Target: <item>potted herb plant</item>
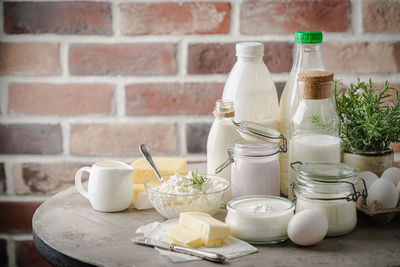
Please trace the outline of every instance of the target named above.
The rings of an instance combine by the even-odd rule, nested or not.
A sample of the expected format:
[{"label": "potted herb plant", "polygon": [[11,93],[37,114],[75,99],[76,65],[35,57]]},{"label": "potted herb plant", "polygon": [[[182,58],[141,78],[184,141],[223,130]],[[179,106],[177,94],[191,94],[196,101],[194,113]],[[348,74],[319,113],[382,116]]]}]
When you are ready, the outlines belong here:
[{"label": "potted herb plant", "polygon": [[371,80],[367,83],[358,80],[356,84],[351,84],[347,90],[344,89],[342,84],[336,81],[334,85],[334,95],[336,103],[337,112],[340,119],[341,141],[343,153],[342,158],[342,162],[356,168],[357,172],[367,171],[371,171],[380,176],[385,169],[393,165],[393,153],[390,143],[398,143],[400,140],[400,99],[399,92],[393,88],[386,81],[383,89],[379,90]]}]

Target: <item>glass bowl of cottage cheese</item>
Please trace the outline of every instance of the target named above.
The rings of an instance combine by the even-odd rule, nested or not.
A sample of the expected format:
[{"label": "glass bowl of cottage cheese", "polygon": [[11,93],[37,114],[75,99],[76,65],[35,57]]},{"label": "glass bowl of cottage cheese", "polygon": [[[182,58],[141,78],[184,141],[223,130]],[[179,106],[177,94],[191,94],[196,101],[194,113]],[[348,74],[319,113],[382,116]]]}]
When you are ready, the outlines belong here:
[{"label": "glass bowl of cottage cheese", "polygon": [[164,217],[168,219],[174,218],[178,218],[181,212],[197,211],[206,213],[213,215],[227,202],[230,189],[230,183],[225,179],[215,176],[190,172],[184,175],[180,174],[166,175],[162,176],[163,182],[161,184],[157,177],[154,177],[145,182],[145,187],[148,198],[156,210]]}]

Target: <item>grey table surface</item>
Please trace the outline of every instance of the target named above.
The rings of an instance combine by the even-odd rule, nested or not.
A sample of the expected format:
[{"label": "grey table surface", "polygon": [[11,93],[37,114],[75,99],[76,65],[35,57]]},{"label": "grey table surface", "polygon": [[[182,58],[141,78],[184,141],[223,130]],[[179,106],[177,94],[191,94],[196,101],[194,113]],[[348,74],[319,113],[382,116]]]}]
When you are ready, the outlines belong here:
[{"label": "grey table surface", "polygon": [[[174,263],[168,258],[160,255],[152,248],[134,244],[130,241],[132,237],[139,235],[134,232],[139,226],[156,221],[165,220],[154,209],[139,211],[132,207],[125,211],[117,213],[103,213],[93,210],[88,200],[81,196],[73,187],[54,196],[46,201],[38,208],[33,217],[33,230],[36,236],[47,246],[63,254],[83,262],[104,266],[212,266],[217,264],[204,261],[197,261],[181,263]],[[272,245],[256,246],[259,251],[253,254],[228,261],[223,265],[236,266],[386,266],[400,266],[400,215],[397,215],[391,223],[386,225],[375,224],[366,215],[360,215],[356,229],[348,235],[334,238],[325,238],[320,244],[310,247],[299,247],[289,240],[279,244]],[[224,220],[226,212],[222,210],[215,216],[220,220]]]}]

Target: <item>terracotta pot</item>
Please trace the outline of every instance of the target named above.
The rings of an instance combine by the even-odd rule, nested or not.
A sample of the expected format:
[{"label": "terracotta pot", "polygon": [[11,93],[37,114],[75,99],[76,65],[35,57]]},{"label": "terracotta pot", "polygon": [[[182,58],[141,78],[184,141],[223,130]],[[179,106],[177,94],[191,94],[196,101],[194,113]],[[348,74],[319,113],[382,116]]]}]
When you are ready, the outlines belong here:
[{"label": "terracotta pot", "polygon": [[394,158],[394,154],[390,146],[389,149],[385,151],[375,152],[363,152],[365,153],[348,152],[346,151],[342,153],[341,161],[345,164],[356,168],[357,173],[365,171],[370,171],[374,173],[380,177],[384,170],[388,168],[393,166]]}]

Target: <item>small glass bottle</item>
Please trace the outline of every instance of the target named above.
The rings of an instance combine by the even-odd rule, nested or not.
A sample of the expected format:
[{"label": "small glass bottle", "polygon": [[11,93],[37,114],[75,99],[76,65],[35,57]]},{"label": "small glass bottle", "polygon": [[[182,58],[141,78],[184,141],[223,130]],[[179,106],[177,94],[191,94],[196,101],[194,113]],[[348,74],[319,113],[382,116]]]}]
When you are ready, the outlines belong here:
[{"label": "small glass bottle", "polygon": [[[240,139],[240,134],[236,131],[236,127],[233,123],[232,120],[235,115],[234,105],[232,101],[217,100],[214,112],[215,119],[210,130],[209,135],[207,141],[207,174],[215,174],[216,169],[226,160],[226,156],[227,150],[233,148],[236,140]],[[230,182],[231,178],[231,173],[230,168],[227,168],[215,175],[224,178]]]},{"label": "small glass bottle", "polygon": [[[333,73],[325,71],[308,71],[299,74],[297,84],[300,99],[291,122],[291,137],[289,141],[289,162],[294,162],[298,161],[307,162],[319,161],[335,163],[340,163],[340,154],[339,119],[337,115],[331,95],[333,84]],[[295,174],[293,170],[289,170],[289,189],[295,179]],[[294,198],[289,190],[289,199]]]},{"label": "small glass bottle", "polygon": [[[279,131],[288,138],[290,138],[290,122],[292,118],[299,99],[296,80],[298,73],[311,70],[325,70],[323,63],[321,52],[321,47],[323,36],[320,31],[297,31],[295,34],[295,52],[293,65],[287,82],[285,86],[280,99],[279,112]],[[289,158],[289,153],[280,154],[280,162],[281,170],[280,174],[281,184],[281,194],[288,196],[288,186]]]},{"label": "small glass bottle", "polygon": [[317,210],[324,214],[328,221],[328,231],[327,236],[337,236],[349,233],[354,229],[357,223],[356,202],[360,196],[366,197],[365,183],[362,192],[357,192],[356,172],[354,168],[340,163],[328,163],[316,162],[312,163],[306,162],[296,162],[291,165],[296,174],[296,180],[293,188],[296,202],[296,213],[306,209],[312,209]]}]

